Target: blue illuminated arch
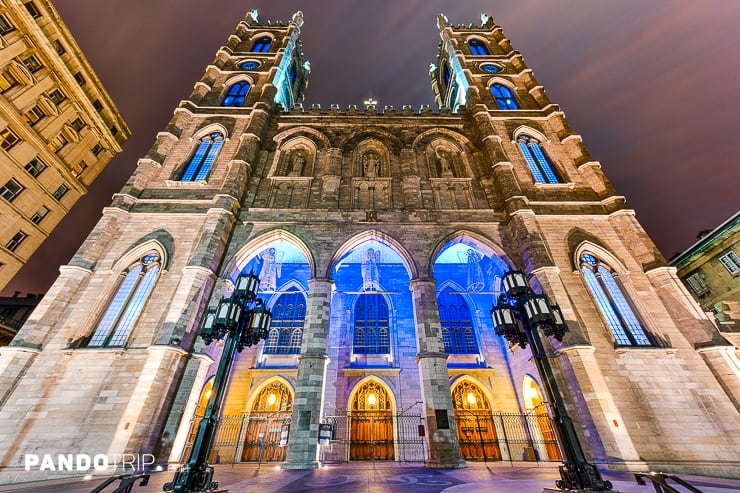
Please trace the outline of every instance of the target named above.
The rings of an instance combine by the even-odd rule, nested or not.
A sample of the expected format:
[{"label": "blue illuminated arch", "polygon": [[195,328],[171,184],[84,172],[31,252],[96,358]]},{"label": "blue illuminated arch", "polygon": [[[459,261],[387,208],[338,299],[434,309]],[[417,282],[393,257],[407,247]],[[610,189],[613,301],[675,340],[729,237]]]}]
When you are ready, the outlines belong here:
[{"label": "blue illuminated arch", "polygon": [[472,55],[481,56],[489,55],[490,54],[484,43],[481,40],[473,38],[468,43]]},{"label": "blue illuminated arch", "polygon": [[180,180],[181,181],[198,181],[205,180],[209,173],[223,143],[223,134],[219,132],[213,132],[201,140],[189,162]]},{"label": "blue illuminated arch", "polygon": [[494,83],[490,89],[499,110],[515,110],[520,109],[515,97],[511,89],[504,85],[499,83]]},{"label": "blue illuminated arch", "polygon": [[269,51],[271,47],[272,40],[269,36],[265,36],[256,40],[252,47],[251,51],[259,53],[265,53]]},{"label": "blue illuminated arch", "polygon": [[291,287],[288,291],[280,295],[271,308],[272,318],[264,348],[264,354],[299,354],[302,341],[306,311],[306,298],[297,288]]},{"label": "blue illuminated arch", "polygon": [[478,347],[472,321],[471,313],[468,304],[460,294],[453,292],[452,288],[448,286],[438,294],[438,303],[444,349],[446,354],[478,354]]},{"label": "blue illuminated arch", "polygon": [[561,183],[550,160],[541,148],[542,144],[536,139],[526,134],[520,134],[516,141],[521,153],[529,167],[535,182],[552,184],[555,183]]},{"label": "blue illuminated arch", "polygon": [[383,295],[377,293],[369,292],[360,294],[355,302],[354,311],[354,324],[353,353],[358,354],[390,354],[390,326],[388,305]]},{"label": "blue illuminated arch", "polygon": [[226,107],[237,107],[242,106],[247,95],[251,87],[250,83],[246,81],[240,81],[232,84],[228,89],[222,101],[221,106]]}]

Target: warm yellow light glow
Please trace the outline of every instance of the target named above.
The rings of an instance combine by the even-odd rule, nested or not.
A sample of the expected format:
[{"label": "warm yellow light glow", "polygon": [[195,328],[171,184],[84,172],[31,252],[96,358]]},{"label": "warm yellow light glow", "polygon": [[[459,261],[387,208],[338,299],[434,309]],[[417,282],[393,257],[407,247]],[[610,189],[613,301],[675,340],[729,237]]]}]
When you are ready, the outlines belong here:
[{"label": "warm yellow light glow", "polygon": [[212,394],[212,389],[211,391],[210,389],[206,391],[204,395],[205,400],[209,400]]},{"label": "warm yellow light glow", "polygon": [[471,405],[475,405],[477,400],[474,394],[472,393],[468,393],[467,395],[467,399],[468,401]]},{"label": "warm yellow light glow", "polygon": [[268,404],[271,406],[275,404],[276,398],[275,394],[271,393],[268,397]]},{"label": "warm yellow light glow", "polygon": [[375,405],[376,401],[376,397],[374,393],[370,393],[368,397],[368,404],[372,406],[373,405]]}]

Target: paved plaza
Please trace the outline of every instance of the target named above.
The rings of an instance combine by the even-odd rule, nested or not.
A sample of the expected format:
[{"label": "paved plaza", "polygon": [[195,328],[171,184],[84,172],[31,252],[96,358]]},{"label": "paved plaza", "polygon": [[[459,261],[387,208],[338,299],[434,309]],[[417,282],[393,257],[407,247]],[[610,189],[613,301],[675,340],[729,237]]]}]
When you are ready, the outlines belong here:
[{"label": "paved plaza", "polygon": [[[302,492],[403,493],[539,493],[546,487],[552,488],[558,475],[556,463],[469,463],[466,469],[446,470],[428,469],[418,464],[409,464],[378,462],[361,462],[347,464],[325,465],[316,470],[282,470],[278,464],[240,464],[233,466],[217,466],[215,476],[221,487],[232,493],[298,493]],[[1,492],[32,493],[88,493],[102,482],[101,478],[86,480],[76,478],[41,482],[0,486]],[[705,493],[723,493],[740,492],[740,480],[735,480],[694,476],[681,476]],[[656,491],[649,485],[639,486],[631,473],[605,471],[602,475],[614,483],[614,489],[622,492],[647,493]],[[172,479],[171,471],[152,474],[149,485],[143,487],[135,486],[132,492],[143,493],[153,493],[162,491],[162,485]]]}]

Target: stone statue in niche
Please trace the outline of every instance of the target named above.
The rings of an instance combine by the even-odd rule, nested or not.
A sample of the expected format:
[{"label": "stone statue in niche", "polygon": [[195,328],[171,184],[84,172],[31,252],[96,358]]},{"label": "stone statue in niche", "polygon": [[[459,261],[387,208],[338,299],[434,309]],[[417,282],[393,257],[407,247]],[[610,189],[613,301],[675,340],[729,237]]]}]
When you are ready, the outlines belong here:
[{"label": "stone statue in niche", "polygon": [[379,281],[379,268],[381,251],[370,248],[366,251],[361,270],[363,282],[363,291],[380,290]]},{"label": "stone statue in niche", "polygon": [[304,167],[306,162],[305,152],[299,151],[298,152],[294,152],[291,156],[289,169],[288,176],[302,176]]},{"label": "stone statue in niche", "polygon": [[450,154],[444,150],[437,150],[435,153],[438,159],[439,163],[439,167],[442,177],[453,177],[451,158]]},{"label": "stone statue in niche", "polygon": [[380,170],[380,158],[377,152],[373,151],[369,151],[364,154],[363,159],[363,176],[369,178],[374,178],[379,176]]},{"label": "stone statue in niche", "polygon": [[262,264],[259,275],[260,281],[260,291],[275,291],[277,286],[277,280],[281,274],[282,261],[284,254],[283,250],[278,252],[274,247],[270,247],[259,254]]}]

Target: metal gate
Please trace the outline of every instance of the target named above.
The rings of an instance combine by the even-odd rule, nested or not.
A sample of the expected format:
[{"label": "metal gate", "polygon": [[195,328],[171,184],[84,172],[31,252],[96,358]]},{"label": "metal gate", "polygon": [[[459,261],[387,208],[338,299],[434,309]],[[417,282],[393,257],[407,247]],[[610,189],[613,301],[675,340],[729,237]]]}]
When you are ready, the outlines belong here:
[{"label": "metal gate", "polygon": [[320,461],[325,462],[347,462],[351,460],[391,460],[403,462],[425,462],[424,436],[420,436],[419,427],[424,423],[420,414],[411,414],[354,413],[324,417],[324,423],[332,425],[332,434],[329,444],[320,446]]}]

